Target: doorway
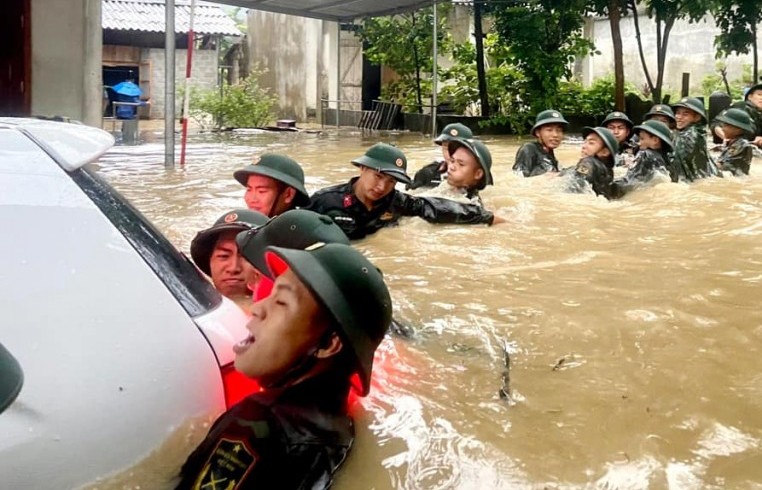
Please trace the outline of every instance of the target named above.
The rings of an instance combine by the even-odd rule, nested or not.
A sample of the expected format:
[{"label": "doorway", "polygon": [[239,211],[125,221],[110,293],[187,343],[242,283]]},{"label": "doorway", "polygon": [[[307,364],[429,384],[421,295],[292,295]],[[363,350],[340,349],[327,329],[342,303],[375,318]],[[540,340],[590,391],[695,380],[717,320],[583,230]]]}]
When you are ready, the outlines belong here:
[{"label": "doorway", "polygon": [[10,0],[3,5],[4,12],[0,17],[0,30],[4,35],[4,42],[0,44],[0,116],[26,116],[30,115],[31,89],[31,37],[30,14],[30,0]]}]

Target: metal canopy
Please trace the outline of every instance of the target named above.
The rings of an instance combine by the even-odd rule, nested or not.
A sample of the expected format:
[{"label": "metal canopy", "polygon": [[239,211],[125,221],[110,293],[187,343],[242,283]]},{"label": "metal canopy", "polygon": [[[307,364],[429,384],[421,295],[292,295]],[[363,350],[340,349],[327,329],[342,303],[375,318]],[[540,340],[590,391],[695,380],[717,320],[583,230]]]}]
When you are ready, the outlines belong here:
[{"label": "metal canopy", "polygon": [[320,19],[338,22],[349,22],[357,18],[390,15],[415,10],[432,5],[432,0],[290,0],[214,0],[215,3],[291,15]]}]

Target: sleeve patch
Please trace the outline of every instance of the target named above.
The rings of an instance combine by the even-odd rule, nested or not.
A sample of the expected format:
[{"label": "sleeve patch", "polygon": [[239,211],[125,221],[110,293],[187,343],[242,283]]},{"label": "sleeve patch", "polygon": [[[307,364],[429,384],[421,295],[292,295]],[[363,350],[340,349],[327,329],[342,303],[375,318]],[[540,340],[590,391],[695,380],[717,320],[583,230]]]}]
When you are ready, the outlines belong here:
[{"label": "sleeve patch", "polygon": [[257,454],[249,447],[245,441],[221,438],[207,461],[193,486],[193,490],[209,490],[213,489],[226,490],[235,490],[254,467],[259,459]]}]

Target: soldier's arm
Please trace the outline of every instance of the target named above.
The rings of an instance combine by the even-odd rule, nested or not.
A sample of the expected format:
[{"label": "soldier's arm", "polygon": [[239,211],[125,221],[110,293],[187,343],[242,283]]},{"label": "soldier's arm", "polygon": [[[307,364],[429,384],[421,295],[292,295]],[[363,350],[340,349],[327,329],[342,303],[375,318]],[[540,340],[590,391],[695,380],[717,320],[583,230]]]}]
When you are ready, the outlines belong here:
[{"label": "soldier's arm", "polygon": [[530,177],[537,157],[536,153],[532,149],[531,144],[527,143],[521,146],[517,152],[514,164],[512,168],[515,171],[520,171],[524,177]]},{"label": "soldier's arm", "polygon": [[495,224],[505,222],[501,219],[496,221],[494,214],[478,205],[462,203],[442,198],[432,197],[418,197],[398,192],[394,204],[402,216],[417,216],[431,223],[470,224]]}]

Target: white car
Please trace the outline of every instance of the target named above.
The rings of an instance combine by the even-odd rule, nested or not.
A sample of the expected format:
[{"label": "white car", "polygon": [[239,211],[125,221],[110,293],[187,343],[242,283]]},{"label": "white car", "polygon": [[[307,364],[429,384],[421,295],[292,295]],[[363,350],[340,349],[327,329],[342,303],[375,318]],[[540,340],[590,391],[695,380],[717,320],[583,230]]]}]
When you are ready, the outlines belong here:
[{"label": "white car", "polygon": [[61,489],[79,487],[125,469],[146,456],[187,420],[206,414],[219,414],[246,388],[232,369],[233,345],[245,336],[246,315],[229,300],[223,299],[186,257],[88,165],[113,145],[113,138],[104,131],[82,125],[0,117],[0,429],[0,488]]}]

